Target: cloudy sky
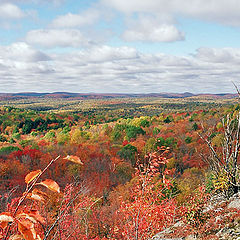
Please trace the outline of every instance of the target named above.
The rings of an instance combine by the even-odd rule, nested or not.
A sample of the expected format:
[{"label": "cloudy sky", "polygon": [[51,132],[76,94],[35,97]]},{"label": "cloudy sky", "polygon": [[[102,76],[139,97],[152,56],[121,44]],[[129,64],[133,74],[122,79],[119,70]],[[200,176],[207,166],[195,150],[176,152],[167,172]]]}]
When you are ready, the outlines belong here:
[{"label": "cloudy sky", "polygon": [[65,91],[75,92],[124,93],[181,92],[204,93],[216,93],[235,92],[232,81],[240,86],[240,0],[0,0],[0,92],[24,92],[31,91],[42,92]]}]

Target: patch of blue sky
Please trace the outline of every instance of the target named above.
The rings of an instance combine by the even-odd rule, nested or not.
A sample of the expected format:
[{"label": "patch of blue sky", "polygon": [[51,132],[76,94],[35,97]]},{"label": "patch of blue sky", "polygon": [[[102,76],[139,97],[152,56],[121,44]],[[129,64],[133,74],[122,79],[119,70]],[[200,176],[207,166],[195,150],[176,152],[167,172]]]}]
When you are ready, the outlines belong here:
[{"label": "patch of blue sky", "polygon": [[184,49],[188,49],[188,53],[192,52],[196,49],[200,47],[207,47],[222,48],[229,47],[236,48],[240,48],[240,41],[239,43],[240,35],[240,28],[221,25],[216,23],[201,21],[191,18],[192,19],[184,18],[179,18],[179,22],[183,30],[186,34],[184,44],[187,46],[181,49],[186,53]]},{"label": "patch of blue sky", "polygon": [[240,28],[221,25],[220,24],[212,23],[201,21],[194,19],[182,18],[178,18],[178,28],[185,33],[185,40],[173,42],[143,42],[139,41],[135,42],[126,42],[119,38],[113,38],[108,42],[112,46],[119,46],[123,45],[135,48],[139,51],[145,53],[153,54],[157,53],[161,53],[179,56],[188,55],[194,53],[197,49],[201,47],[220,48],[240,48]]}]

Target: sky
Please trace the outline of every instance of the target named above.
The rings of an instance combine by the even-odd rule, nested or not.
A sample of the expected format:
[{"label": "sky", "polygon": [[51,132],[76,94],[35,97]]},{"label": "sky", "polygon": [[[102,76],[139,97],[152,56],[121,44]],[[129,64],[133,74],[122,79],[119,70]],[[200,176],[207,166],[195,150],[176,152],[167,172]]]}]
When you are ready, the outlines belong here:
[{"label": "sky", "polygon": [[233,83],[240,87],[240,0],[234,0],[0,0],[0,92],[60,92],[99,93],[160,93],[164,92],[220,93],[236,92]]}]

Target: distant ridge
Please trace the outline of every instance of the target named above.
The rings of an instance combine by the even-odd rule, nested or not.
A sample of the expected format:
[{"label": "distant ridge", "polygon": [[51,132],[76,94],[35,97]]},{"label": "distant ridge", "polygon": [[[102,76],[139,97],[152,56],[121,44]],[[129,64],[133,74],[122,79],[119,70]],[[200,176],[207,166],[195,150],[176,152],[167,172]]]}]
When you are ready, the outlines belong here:
[{"label": "distant ridge", "polygon": [[194,98],[198,97],[215,98],[221,98],[226,99],[231,98],[235,98],[239,95],[235,94],[228,93],[212,94],[194,94],[189,92],[179,93],[158,93],[136,94],[114,93],[82,93],[60,92],[44,93],[32,92],[22,92],[18,93],[0,93],[0,100],[14,99],[31,98],[64,98],[85,99],[96,99],[117,98],[128,98],[137,97],[141,98],[146,97],[151,97],[172,98],[189,98],[193,97]]}]

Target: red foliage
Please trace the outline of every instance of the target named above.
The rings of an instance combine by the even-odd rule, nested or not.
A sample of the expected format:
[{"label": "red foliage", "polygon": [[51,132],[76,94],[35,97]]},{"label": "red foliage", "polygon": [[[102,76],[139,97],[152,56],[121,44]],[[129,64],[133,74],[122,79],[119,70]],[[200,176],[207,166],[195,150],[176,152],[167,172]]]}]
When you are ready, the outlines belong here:
[{"label": "red foliage", "polygon": [[126,146],[129,142],[126,140],[124,140],[122,144],[124,146]]},{"label": "red foliage", "polygon": [[[144,162],[138,162],[138,167],[134,181],[134,185],[132,186],[129,199],[125,201],[122,200],[119,208],[116,213],[116,223],[113,229],[112,228],[114,239],[147,239],[173,222],[177,212],[177,207],[174,199],[168,199],[166,192],[171,192],[172,185],[170,181],[166,178],[165,173],[166,164],[168,161],[164,155],[168,152],[165,148],[161,148],[158,153],[156,152],[145,156]],[[119,197],[123,199],[123,195]]]}]

